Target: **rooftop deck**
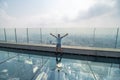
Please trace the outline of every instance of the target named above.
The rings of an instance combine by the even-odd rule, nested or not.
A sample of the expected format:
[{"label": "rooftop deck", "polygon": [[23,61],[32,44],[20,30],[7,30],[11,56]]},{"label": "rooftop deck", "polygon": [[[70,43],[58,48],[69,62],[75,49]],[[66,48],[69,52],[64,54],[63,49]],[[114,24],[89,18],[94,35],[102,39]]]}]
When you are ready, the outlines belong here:
[{"label": "rooftop deck", "polygon": [[[71,46],[62,46],[63,52],[64,54],[71,55],[85,55],[89,56],[87,55],[92,56],[96,56],[109,57],[120,58],[120,49],[107,48],[103,48],[89,47],[85,47]],[[40,51],[53,53],[57,52],[55,50],[55,45],[51,45],[39,44],[29,44],[31,43],[27,44],[15,43],[4,42],[0,42],[0,47],[3,48],[7,48],[21,50],[37,51]],[[51,55],[50,53],[49,55]]]}]

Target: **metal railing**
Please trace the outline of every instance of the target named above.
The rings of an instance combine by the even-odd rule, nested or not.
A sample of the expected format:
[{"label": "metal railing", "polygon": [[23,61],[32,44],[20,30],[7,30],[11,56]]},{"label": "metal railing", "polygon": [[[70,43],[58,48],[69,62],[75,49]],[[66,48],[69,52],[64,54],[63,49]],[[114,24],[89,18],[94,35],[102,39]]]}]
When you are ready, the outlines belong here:
[{"label": "metal railing", "polygon": [[42,44],[54,44],[56,43],[55,38],[54,38],[48,34],[53,33],[54,35],[55,33],[56,37],[59,32],[62,36],[63,35],[66,33],[70,34],[62,40],[62,44],[65,45],[76,46],[93,47],[111,48],[120,48],[120,35],[119,28],[115,29],[117,28],[75,28],[77,29],[73,28],[57,28],[59,29],[53,28],[0,28],[0,41],[7,42],[25,43],[29,43]]}]

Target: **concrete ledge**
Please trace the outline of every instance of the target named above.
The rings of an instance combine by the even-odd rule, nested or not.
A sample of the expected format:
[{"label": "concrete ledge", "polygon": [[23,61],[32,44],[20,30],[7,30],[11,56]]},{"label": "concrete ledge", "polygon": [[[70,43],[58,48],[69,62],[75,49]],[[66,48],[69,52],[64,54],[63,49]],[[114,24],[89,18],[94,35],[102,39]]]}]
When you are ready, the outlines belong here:
[{"label": "concrete ledge", "polygon": [[[80,47],[76,46],[78,47],[74,46],[63,46],[62,49],[63,49],[63,53],[73,55],[83,55],[96,56],[111,57],[113,57],[120,58],[120,49],[107,48],[103,48],[89,47]],[[19,49],[31,50],[38,51],[51,52],[55,52],[55,45],[51,45],[37,44],[27,44],[15,43],[1,42],[0,43],[0,47],[8,48]]]}]

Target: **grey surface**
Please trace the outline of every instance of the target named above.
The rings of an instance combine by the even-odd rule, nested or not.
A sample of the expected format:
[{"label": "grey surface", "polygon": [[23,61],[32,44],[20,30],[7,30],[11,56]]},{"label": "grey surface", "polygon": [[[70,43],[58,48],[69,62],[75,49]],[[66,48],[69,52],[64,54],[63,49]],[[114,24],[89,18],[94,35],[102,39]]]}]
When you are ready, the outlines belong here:
[{"label": "grey surface", "polygon": [[[71,54],[75,54],[80,55],[78,54],[82,55],[80,54],[85,55],[100,56],[109,57],[120,57],[120,49],[106,48],[102,48],[88,47],[83,47],[69,46],[63,46],[62,48],[64,53],[69,54],[67,53]],[[43,45],[39,44],[24,44],[20,43],[22,44],[18,43],[12,43],[4,42],[0,42],[0,47],[9,48],[20,49],[33,50],[42,51],[55,52],[55,45],[47,45],[41,44]]]}]

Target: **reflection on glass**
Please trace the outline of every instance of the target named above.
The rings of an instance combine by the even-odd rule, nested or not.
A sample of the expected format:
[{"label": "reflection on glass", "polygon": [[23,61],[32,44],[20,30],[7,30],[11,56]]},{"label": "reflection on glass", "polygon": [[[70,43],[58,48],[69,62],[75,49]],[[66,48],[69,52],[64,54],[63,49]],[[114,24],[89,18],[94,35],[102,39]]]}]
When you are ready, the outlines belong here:
[{"label": "reflection on glass", "polygon": [[90,61],[78,60],[68,59],[62,58],[62,60],[60,60],[60,63],[62,63],[62,68],[61,68],[58,73],[58,69],[56,67],[56,58],[50,57],[41,56],[33,55],[18,53],[8,52],[4,51],[0,51],[0,59],[1,63],[0,64],[0,80],[7,80],[11,79],[24,80],[59,80],[116,80],[120,79],[120,68],[119,64],[110,63],[94,62]]}]

